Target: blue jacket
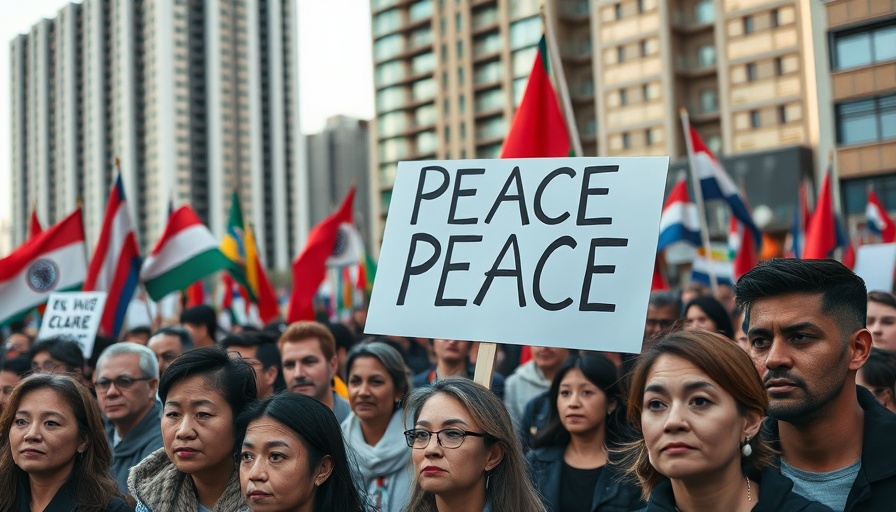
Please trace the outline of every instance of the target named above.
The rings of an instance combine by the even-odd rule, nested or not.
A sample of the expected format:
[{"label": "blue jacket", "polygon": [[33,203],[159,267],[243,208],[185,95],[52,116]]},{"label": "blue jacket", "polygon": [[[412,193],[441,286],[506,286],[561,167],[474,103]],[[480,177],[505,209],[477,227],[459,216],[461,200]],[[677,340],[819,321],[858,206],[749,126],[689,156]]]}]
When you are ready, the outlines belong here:
[{"label": "blue jacket", "polygon": [[[565,446],[553,446],[538,448],[529,453],[527,457],[533,484],[539,492],[543,502],[549,512],[562,512],[559,507],[560,499],[561,475]],[[607,464],[600,476],[591,498],[592,512],[630,512],[644,506],[641,496],[641,491],[638,486],[622,480],[622,475],[611,466]]]}]

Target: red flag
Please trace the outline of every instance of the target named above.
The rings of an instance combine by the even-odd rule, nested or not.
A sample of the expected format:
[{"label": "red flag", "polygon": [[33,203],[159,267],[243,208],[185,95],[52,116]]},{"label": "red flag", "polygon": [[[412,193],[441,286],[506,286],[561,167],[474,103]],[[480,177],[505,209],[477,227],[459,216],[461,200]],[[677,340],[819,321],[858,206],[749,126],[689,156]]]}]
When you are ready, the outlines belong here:
[{"label": "red flag", "polygon": [[665,278],[662,273],[660,267],[658,259],[655,265],[653,273],[651,288],[651,292],[656,291],[660,291],[669,290],[670,288]]},{"label": "red flag", "polygon": [[806,235],[805,245],[802,257],[804,259],[822,259],[830,257],[830,253],[838,246],[836,222],[834,217],[833,202],[830,183],[830,169],[824,179],[815,209],[809,220]]},{"label": "red flag", "polygon": [[526,88],[519,106],[515,114],[508,134],[503,145],[500,158],[508,158],[566,157],[570,152],[570,137],[553,88],[548,75],[548,56],[545,37],[542,36]]},{"label": "red flag", "polygon": [[33,238],[42,233],[43,229],[37,215],[36,209],[32,208],[30,217],[29,222],[29,239]]},{"label": "red flag", "polygon": [[206,301],[204,284],[200,279],[189,286],[186,291],[186,303],[185,307],[189,308],[200,305],[205,304]]},{"label": "red flag", "polygon": [[854,242],[850,241],[850,243],[848,244],[844,254],[842,260],[843,265],[852,270],[854,269],[856,261],[856,250]]},{"label": "red flag", "polygon": [[340,224],[353,222],[352,208],[355,189],[353,186],[349,191],[338,210],[329,216],[311,230],[306,245],[293,263],[293,288],[290,298],[287,317],[288,322],[315,319],[313,304],[314,295],[325,278],[327,261],[334,249]]}]

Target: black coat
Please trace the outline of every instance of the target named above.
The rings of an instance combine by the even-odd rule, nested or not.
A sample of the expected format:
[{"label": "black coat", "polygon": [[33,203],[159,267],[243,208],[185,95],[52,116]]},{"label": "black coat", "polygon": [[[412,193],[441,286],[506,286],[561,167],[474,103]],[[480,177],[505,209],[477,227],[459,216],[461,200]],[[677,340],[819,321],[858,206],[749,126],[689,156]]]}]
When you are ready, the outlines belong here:
[{"label": "black coat", "polygon": [[[759,480],[759,495],[756,505],[752,508],[752,512],[831,512],[830,508],[816,502],[812,502],[792,492],[793,483],[781,474],[777,468],[772,467],[765,470],[761,473]],[[647,507],[642,511],[649,512],[672,512],[677,511],[670,479],[665,479],[653,488]]]},{"label": "black coat", "polygon": [[[543,502],[549,512],[561,512],[559,505],[560,501],[561,475],[565,447],[560,446],[538,448],[529,453],[527,457],[533,484],[539,492]],[[627,481],[623,481],[620,474],[611,466],[607,465],[601,473],[591,498],[592,512],[630,512],[644,505],[641,499],[641,488]]]},{"label": "black coat", "polygon": [[[861,467],[851,489],[846,502],[844,512],[891,512],[896,510],[896,414],[883,407],[871,393],[863,387],[857,386],[858,403],[864,411],[863,444],[861,459]],[[777,421],[767,420],[763,427],[763,434],[776,450],[780,450],[778,427]]]},{"label": "black coat", "polygon": [[[78,504],[74,494],[74,490],[71,479],[60,488],[45,509],[45,512],[79,512],[81,509]],[[30,485],[18,486],[15,499],[10,510],[16,512],[31,512],[30,503],[31,498],[30,491]],[[113,498],[103,512],[131,512],[133,509],[127,505],[124,501],[118,498]]]}]

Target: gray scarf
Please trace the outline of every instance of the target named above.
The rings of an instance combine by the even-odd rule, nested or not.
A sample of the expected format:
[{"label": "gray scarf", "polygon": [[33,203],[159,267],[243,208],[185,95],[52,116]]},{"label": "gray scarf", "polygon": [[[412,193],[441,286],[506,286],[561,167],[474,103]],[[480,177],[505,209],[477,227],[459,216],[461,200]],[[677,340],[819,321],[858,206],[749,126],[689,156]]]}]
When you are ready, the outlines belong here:
[{"label": "gray scarf", "polygon": [[411,451],[407,444],[403,433],[405,429],[400,411],[396,411],[391,418],[383,438],[374,446],[370,446],[364,439],[359,419],[352,413],[342,424],[347,451],[354,456],[357,466],[356,476],[363,486],[368,495],[368,500],[374,505],[380,503],[382,507],[372,509],[387,512],[397,512],[402,510],[409,500],[413,484],[412,470],[409,466]]}]

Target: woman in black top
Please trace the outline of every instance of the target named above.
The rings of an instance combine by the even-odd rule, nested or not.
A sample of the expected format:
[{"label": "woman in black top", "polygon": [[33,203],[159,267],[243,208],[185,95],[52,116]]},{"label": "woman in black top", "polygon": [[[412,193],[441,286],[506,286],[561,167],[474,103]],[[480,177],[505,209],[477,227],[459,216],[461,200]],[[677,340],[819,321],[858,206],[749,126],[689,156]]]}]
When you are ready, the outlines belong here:
[{"label": "woman in black top", "polygon": [[87,388],[68,376],[49,374],[38,374],[25,379],[16,386],[0,419],[0,511],[124,512],[131,509],[119,498],[118,487],[110,472],[112,454],[106,439],[98,406]]},{"label": "woman in black top", "polygon": [[620,481],[619,474],[608,465],[608,445],[613,446],[618,440],[616,424],[616,411],[622,409],[616,366],[603,355],[592,353],[571,356],[555,375],[549,392],[550,408],[548,424],[535,440],[534,449],[528,456],[534,485],[540,492],[547,509],[556,512],[632,511],[643,505],[640,499],[640,488]]}]

